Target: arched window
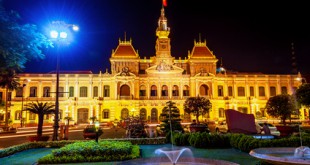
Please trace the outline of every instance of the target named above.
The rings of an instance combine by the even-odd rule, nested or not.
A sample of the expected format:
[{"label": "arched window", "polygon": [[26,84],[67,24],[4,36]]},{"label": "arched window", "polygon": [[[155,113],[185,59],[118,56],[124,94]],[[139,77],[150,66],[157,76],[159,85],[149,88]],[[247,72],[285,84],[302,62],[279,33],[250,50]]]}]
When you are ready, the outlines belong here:
[{"label": "arched window", "polygon": [[127,85],[122,85],[120,88],[120,96],[130,96],[130,87]]},{"label": "arched window", "polygon": [[162,88],[162,96],[168,96],[168,87],[165,85],[163,85]]},{"label": "arched window", "polygon": [[151,122],[153,123],[157,123],[158,121],[158,110],[156,108],[152,108],[151,111]]},{"label": "arched window", "polygon": [[127,108],[125,108],[121,110],[121,119],[123,120],[128,118],[129,116],[129,112]]},{"label": "arched window", "polygon": [[172,91],[172,96],[179,96],[179,89],[177,85],[174,85]]},{"label": "arched window", "polygon": [[204,84],[200,86],[200,90],[199,94],[202,96],[208,96],[208,92],[209,88],[207,85]]},{"label": "arched window", "polygon": [[189,93],[189,86],[187,85],[186,84],[183,88],[183,96],[190,96]]},{"label": "arched window", "polygon": [[146,96],[146,87],[143,85],[140,86],[139,96]]},{"label": "arched window", "polygon": [[150,95],[153,96],[157,96],[157,87],[154,85],[151,86],[151,91]]},{"label": "arched window", "polygon": [[143,109],[140,109],[140,119],[145,120],[147,120],[147,112],[145,108],[141,108]]}]

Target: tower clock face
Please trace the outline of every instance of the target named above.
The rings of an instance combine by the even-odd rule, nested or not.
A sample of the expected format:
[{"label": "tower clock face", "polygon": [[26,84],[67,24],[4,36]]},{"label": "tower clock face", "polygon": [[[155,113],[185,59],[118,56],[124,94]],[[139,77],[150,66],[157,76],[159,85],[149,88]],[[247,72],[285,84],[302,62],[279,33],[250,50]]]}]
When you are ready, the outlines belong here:
[{"label": "tower clock face", "polygon": [[162,45],[161,47],[162,49],[166,49],[166,45]]}]

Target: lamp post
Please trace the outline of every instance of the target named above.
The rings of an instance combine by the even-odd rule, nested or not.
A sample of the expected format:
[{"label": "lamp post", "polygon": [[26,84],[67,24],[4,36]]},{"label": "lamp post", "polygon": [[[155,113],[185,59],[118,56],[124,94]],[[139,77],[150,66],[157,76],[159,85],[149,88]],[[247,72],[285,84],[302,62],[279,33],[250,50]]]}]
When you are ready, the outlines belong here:
[{"label": "lamp post", "polygon": [[96,121],[95,123],[96,137],[96,142],[98,143],[99,132],[99,128],[100,124],[99,121]]},{"label": "lamp post", "polygon": [[[52,141],[57,141],[58,139],[59,119],[59,51],[58,53],[60,45],[67,45],[70,43],[70,39],[72,39],[72,36],[70,29],[71,26],[72,28],[72,30],[77,31],[79,30],[78,26],[72,24],[68,24],[62,21],[54,21],[51,23],[51,27],[50,36],[52,40],[53,40],[56,45],[57,50],[56,65],[56,90],[55,112],[53,137]],[[67,38],[70,37],[71,37],[71,38]]]},{"label": "lamp post", "polygon": [[26,87],[27,83],[31,80],[25,79],[24,79],[22,87],[22,95],[21,110],[20,121],[21,123],[20,124],[22,128],[24,125],[24,120],[23,116],[24,108],[23,101],[24,103],[24,87]]}]

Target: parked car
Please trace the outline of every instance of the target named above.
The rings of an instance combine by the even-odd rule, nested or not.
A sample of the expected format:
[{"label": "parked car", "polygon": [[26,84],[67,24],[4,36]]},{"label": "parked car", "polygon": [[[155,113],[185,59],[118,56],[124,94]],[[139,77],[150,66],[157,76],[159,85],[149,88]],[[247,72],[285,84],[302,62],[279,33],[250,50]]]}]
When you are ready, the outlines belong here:
[{"label": "parked car", "polygon": [[215,128],[215,132],[218,133],[229,133],[228,127],[226,121],[227,120],[222,120],[224,121],[220,121],[216,124]]},{"label": "parked car", "polygon": [[[280,131],[278,131],[276,126],[270,123],[267,123],[268,126],[270,130],[271,134],[272,135],[276,136],[280,136]],[[254,122],[256,123],[256,127],[258,131],[262,134],[264,134],[264,131],[261,131],[262,127],[263,127],[265,122]]]}]

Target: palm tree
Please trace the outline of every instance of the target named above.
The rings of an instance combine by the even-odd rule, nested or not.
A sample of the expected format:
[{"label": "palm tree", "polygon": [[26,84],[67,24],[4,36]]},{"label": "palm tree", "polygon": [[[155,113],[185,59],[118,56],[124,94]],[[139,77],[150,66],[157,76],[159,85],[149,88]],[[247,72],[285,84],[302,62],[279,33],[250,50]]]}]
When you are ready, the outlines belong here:
[{"label": "palm tree", "polygon": [[21,85],[18,82],[18,78],[14,69],[10,68],[8,69],[1,69],[0,72],[0,86],[1,88],[5,88],[6,95],[5,106],[5,128],[8,129],[8,120],[9,122],[8,110],[9,92],[9,91],[13,91],[19,87]]},{"label": "palm tree", "polygon": [[42,129],[43,125],[44,115],[50,114],[54,114],[55,112],[55,108],[54,110],[55,105],[47,103],[41,103],[37,101],[36,103],[30,103],[26,105],[26,111],[29,111],[38,115],[38,121],[37,136],[40,137],[42,136]]}]

